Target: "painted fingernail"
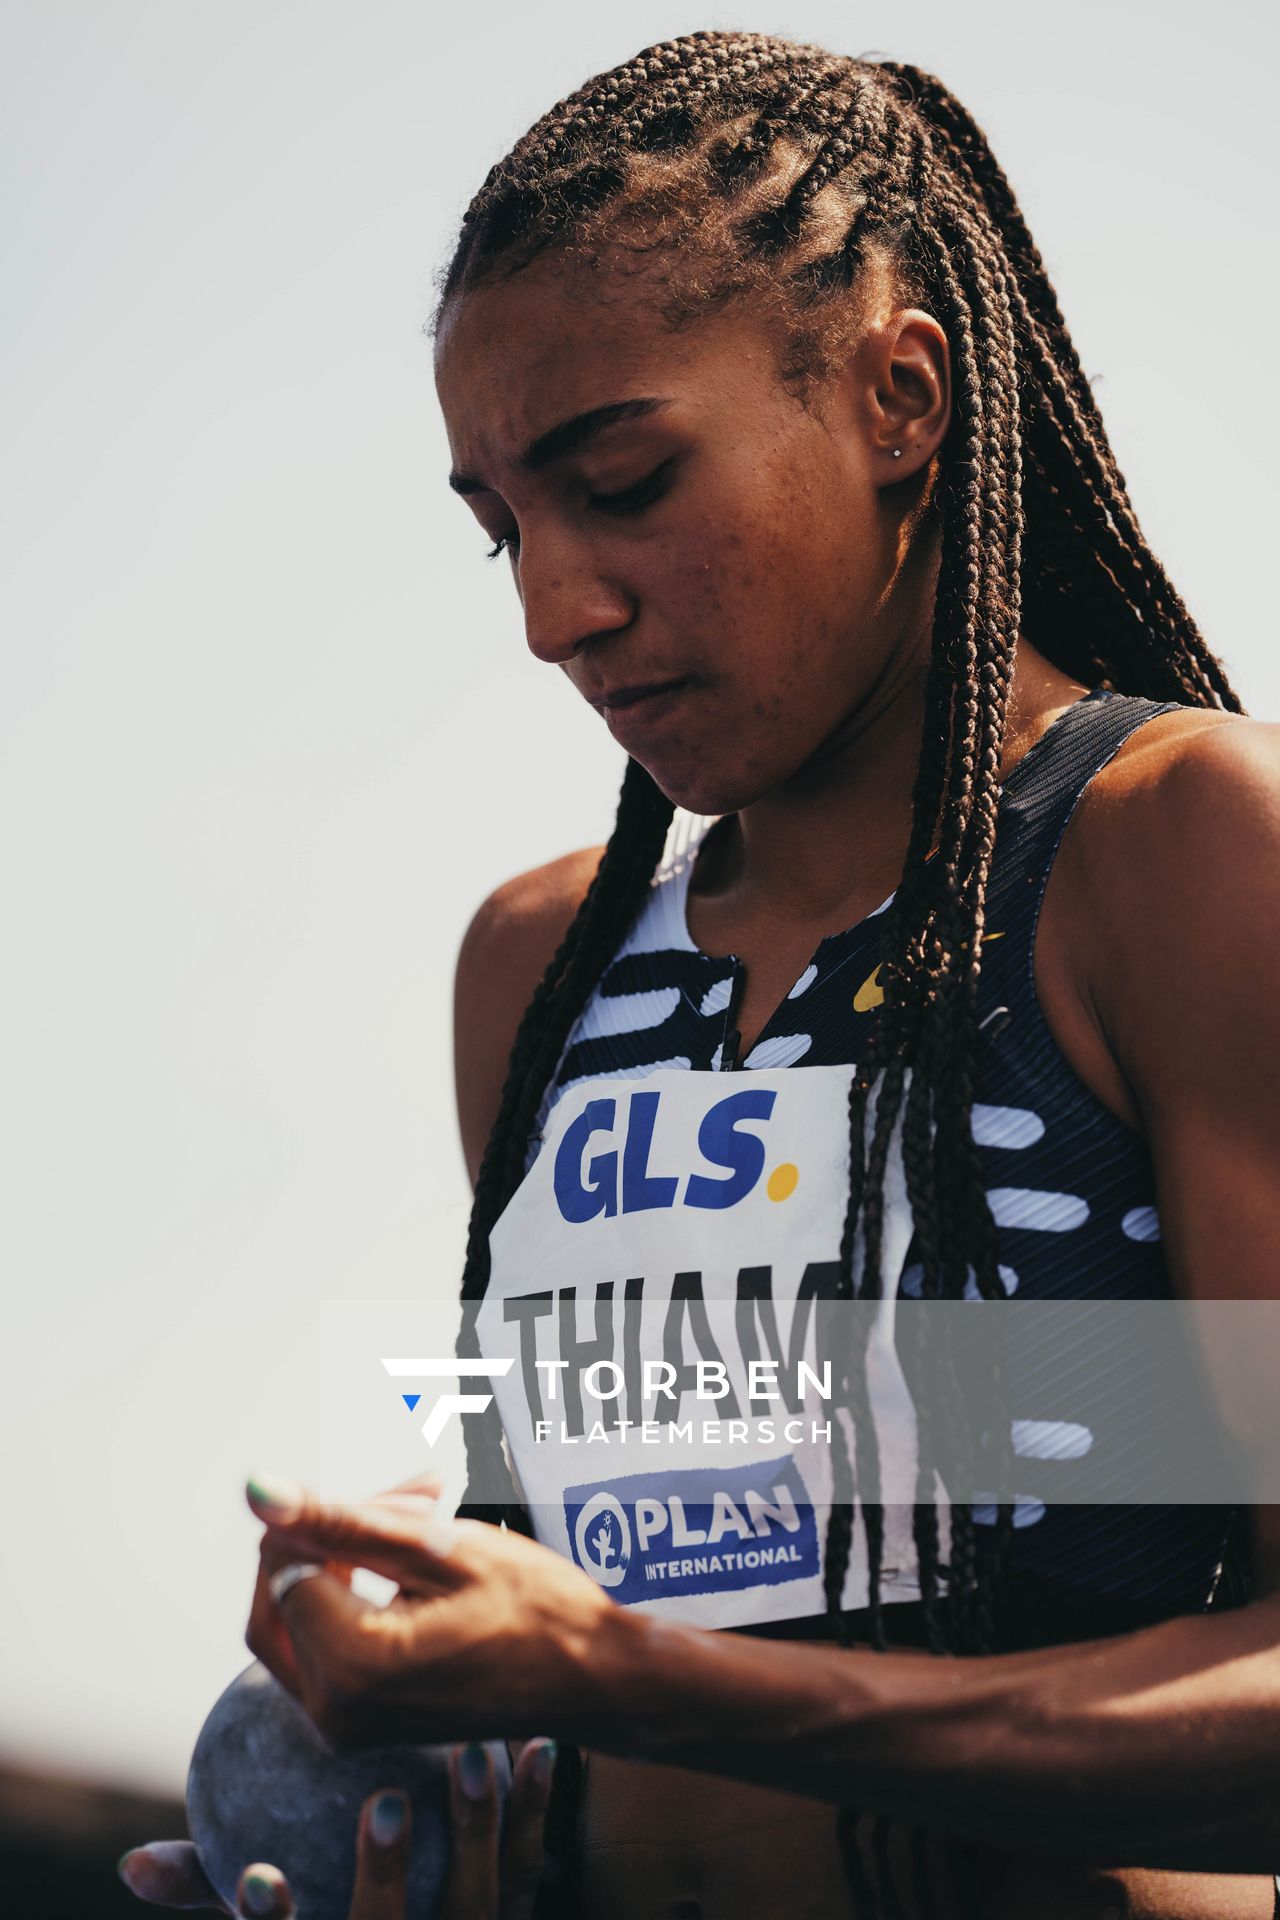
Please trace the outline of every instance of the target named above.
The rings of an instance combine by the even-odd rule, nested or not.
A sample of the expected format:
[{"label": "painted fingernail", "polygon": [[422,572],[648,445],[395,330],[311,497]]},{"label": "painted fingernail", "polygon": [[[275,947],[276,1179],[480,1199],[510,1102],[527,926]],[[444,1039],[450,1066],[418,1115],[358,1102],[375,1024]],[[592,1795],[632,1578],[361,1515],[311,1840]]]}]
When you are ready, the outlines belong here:
[{"label": "painted fingernail", "polygon": [[116,1871],[118,1876],[126,1886],[130,1886],[132,1892],[132,1887],[126,1869],[126,1864],[138,1849],[132,1848],[125,1851],[120,1857],[116,1866]]},{"label": "painted fingernail", "polygon": [[370,1816],[370,1832],[375,1843],[380,1846],[388,1847],[396,1843],[404,1832],[407,1814],[407,1801],[405,1796],[398,1792],[384,1792],[377,1797]]},{"label": "painted fingernail", "polygon": [[256,1475],[249,1478],[246,1489],[249,1498],[254,1505],[271,1510],[272,1518],[285,1523],[300,1514],[304,1501],[303,1489],[297,1482],[284,1477],[268,1475]]},{"label": "painted fingernail", "polygon": [[255,1866],[245,1870],[240,1882],[238,1900],[241,1909],[255,1920],[267,1920],[286,1911],[287,1907],[283,1892],[282,1876],[278,1876],[275,1870],[267,1866]]},{"label": "painted fingernail", "polygon": [[557,1743],[553,1740],[548,1740],[536,1749],[533,1764],[535,1780],[539,1787],[544,1788],[550,1786],[557,1755]]},{"label": "painted fingernail", "polygon": [[463,1791],[470,1799],[478,1801],[485,1799],[489,1792],[489,1760],[485,1747],[480,1742],[470,1742],[463,1747],[459,1762],[459,1778]]}]

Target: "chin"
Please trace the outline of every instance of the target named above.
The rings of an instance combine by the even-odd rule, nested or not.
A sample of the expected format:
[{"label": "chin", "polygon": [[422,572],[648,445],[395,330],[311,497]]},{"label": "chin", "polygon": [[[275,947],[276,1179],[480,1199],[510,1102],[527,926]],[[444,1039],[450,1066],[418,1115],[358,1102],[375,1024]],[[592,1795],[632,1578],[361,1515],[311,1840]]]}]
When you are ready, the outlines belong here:
[{"label": "chin", "polygon": [[717,816],[738,812],[760,799],[777,782],[756,776],[753,780],[741,769],[718,768],[706,762],[693,762],[680,765],[646,765],[646,769],[662,793],[675,806],[696,815]]}]

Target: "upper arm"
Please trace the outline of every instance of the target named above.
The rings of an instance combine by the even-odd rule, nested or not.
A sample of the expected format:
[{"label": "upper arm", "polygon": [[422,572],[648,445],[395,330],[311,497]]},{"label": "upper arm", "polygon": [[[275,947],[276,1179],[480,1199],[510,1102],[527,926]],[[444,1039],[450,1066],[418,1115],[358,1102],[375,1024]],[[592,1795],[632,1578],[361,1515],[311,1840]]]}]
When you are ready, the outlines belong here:
[{"label": "upper arm", "polygon": [[469,1176],[473,1184],[497,1113],[511,1049],[522,1015],[586,893],[603,851],[599,847],[572,853],[502,884],[481,904],[464,935],[455,972],[454,1009],[455,1082],[460,1131]]},{"label": "upper arm", "polygon": [[[1280,1300],[1280,1010],[1276,962],[1280,946],[1280,727],[1242,719],[1181,735],[1107,819],[1109,845],[1089,901],[1100,917],[1091,933],[1093,997],[1114,1055],[1136,1095],[1154,1164],[1162,1239],[1176,1293],[1191,1300]],[[1276,1348],[1224,1336],[1240,1320],[1221,1316],[1222,1343],[1205,1341],[1204,1360],[1218,1408],[1232,1437],[1257,1459],[1274,1454]],[[1280,1586],[1280,1531],[1261,1507],[1259,1541],[1271,1585]]]},{"label": "upper arm", "polygon": [[1109,816],[1105,883],[1090,896],[1101,918],[1092,933],[1093,994],[1114,1053],[1137,1097],[1160,1185],[1160,1214],[1168,1255],[1192,1294],[1222,1298],[1280,1296],[1280,1114],[1275,1067],[1280,1058],[1280,998],[1275,989],[1280,943],[1280,727],[1242,720],[1179,737],[1149,777]]}]

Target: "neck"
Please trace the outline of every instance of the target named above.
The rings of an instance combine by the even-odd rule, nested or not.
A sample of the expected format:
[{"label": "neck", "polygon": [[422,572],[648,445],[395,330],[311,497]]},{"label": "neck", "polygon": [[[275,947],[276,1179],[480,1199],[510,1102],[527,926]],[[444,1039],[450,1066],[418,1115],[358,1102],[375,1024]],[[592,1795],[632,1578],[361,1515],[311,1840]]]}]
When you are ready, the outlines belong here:
[{"label": "neck", "polygon": [[[927,616],[919,605],[900,624],[873,689],[838,724],[815,754],[785,784],[725,820],[699,869],[699,891],[720,896],[745,913],[764,907],[789,922],[835,931],[876,907],[899,883],[910,838],[914,787],[921,748],[932,619],[932,592]],[[1000,777],[1002,782],[1055,717],[1088,690],[1022,641],[1016,651]],[[857,851],[848,861],[831,857],[839,847]]]}]

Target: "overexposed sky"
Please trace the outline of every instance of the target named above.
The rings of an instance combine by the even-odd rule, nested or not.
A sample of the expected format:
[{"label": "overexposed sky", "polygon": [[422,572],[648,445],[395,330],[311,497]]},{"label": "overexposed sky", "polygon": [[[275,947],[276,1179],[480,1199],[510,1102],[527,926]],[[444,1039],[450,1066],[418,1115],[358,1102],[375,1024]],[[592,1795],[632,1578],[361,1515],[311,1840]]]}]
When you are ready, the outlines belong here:
[{"label": "overexposed sky", "polygon": [[454,1128],[449,1050],[451,967],[470,912],[501,878],[607,834],[622,756],[560,676],[527,656],[511,581],[443,480],[448,462],[422,326],[457,218],[489,166],[554,99],[648,43],[708,25],[753,28],[914,61],[941,74],[985,125],[1037,234],[1148,533],[1255,713],[1280,718],[1273,580],[1277,396],[1269,377],[1276,296],[1272,17],[1248,0],[1202,6],[1087,0],[1056,14],[1007,0],[718,7],[564,4],[431,9],[418,0],[0,0],[3,553],[0,557],[0,880],[5,932],[0,977],[3,1566],[0,1638],[0,1754],[177,1790],[204,1711],[239,1666],[259,1529],[240,1499],[251,1469],[291,1472],[338,1496],[369,1492],[427,1466],[424,1443],[377,1363],[380,1352],[449,1351],[468,1200]]}]

